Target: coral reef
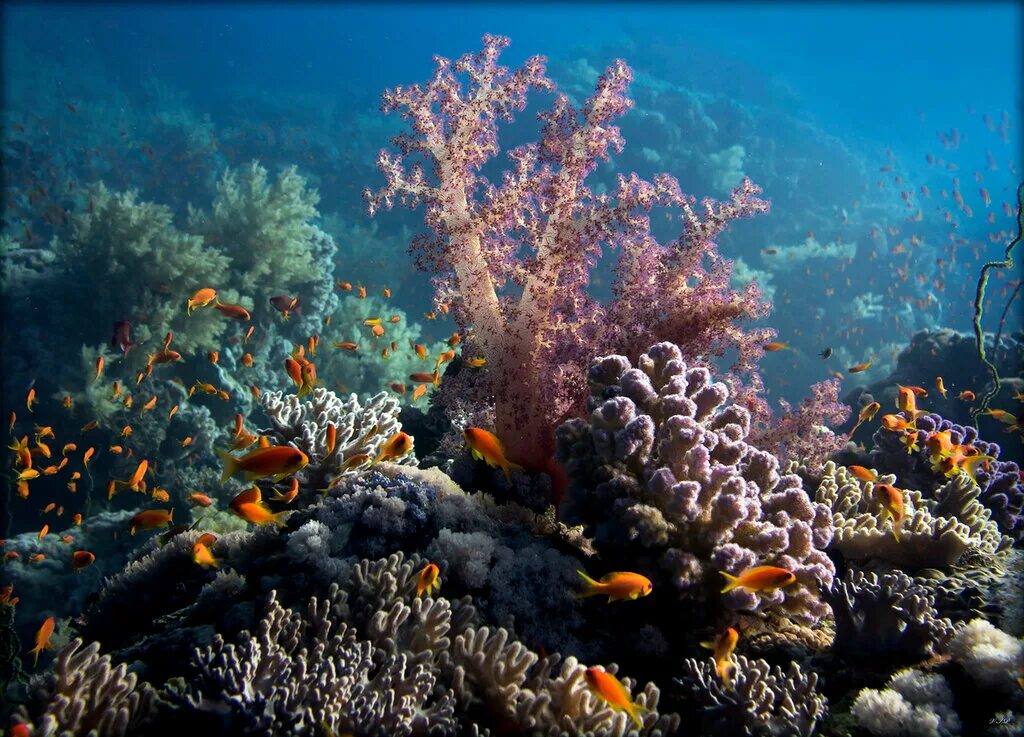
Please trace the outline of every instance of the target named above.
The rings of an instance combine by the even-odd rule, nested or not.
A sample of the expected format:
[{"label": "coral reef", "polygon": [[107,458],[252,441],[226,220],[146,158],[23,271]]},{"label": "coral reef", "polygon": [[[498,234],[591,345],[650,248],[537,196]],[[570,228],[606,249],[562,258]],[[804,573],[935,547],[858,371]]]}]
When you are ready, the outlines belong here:
[{"label": "coral reef", "polygon": [[17,717],[31,729],[31,734],[41,737],[131,737],[154,714],[159,700],[156,691],[145,682],[139,683],[136,674],[128,672],[126,664],[112,665],[109,655],[99,655],[100,646],[95,642],[83,647],[82,639],[74,639],[56,658],[53,674],[47,679],[33,682],[35,703],[28,713],[22,711]]},{"label": "coral reef", "polygon": [[792,617],[813,622],[828,612],[818,596],[818,585],[830,586],[835,569],[823,550],[831,540],[832,531],[827,506],[810,501],[797,475],[780,475],[778,459],[746,442],[751,417],[745,408],[730,404],[727,386],[713,381],[707,368],[687,367],[677,346],[662,342],[641,356],[636,369],[622,355],[597,359],[589,369],[591,421],[573,420],[558,429],[559,457],[575,484],[566,503],[566,519],[578,518],[594,533],[597,550],[608,557],[659,570],[682,596],[702,598],[722,584],[719,571],[736,575],[751,567],[770,564],[787,568],[797,576],[795,585],[772,591],[733,590],[721,598],[726,607],[740,611],[775,608]]},{"label": "coral reef", "polygon": [[971,445],[980,453],[994,459],[978,469],[976,476],[980,489],[979,502],[991,510],[993,519],[1004,533],[1018,540],[1024,539],[1024,484],[1021,480],[1020,468],[1016,462],[999,460],[1003,450],[998,444],[981,439],[977,429],[969,425],[958,425],[932,412],[917,417],[917,440],[919,449],[910,453],[899,440],[899,433],[880,426],[873,435],[873,446],[870,452],[871,462],[878,468],[896,474],[899,483],[923,488],[943,479],[943,474],[935,469],[925,445],[926,437],[937,432],[949,432],[953,445]]},{"label": "coral reef", "polygon": [[[325,490],[332,481],[364,472],[375,462],[385,441],[402,429],[398,417],[400,408],[398,400],[392,395],[382,392],[362,401],[353,393],[344,401],[330,390],[318,386],[309,398],[303,400],[292,394],[285,395],[281,392],[264,392],[259,400],[279,444],[289,444],[303,451],[311,460],[302,473],[305,489],[309,492]],[[410,452],[393,462],[413,466],[417,463],[414,452]],[[328,425],[335,428],[335,447],[329,451],[327,445]]]},{"label": "coral reef", "polygon": [[831,588],[822,592],[833,613],[835,626],[834,650],[846,657],[859,658],[883,657],[918,662],[942,651],[954,632],[954,624],[934,611],[934,598],[927,589],[902,572],[894,571],[880,575],[851,570],[840,580],[835,580]]},{"label": "coral reef", "polygon": [[[880,505],[871,492],[875,483],[858,481],[846,468],[829,461],[825,464],[815,500],[832,511],[834,532],[831,545],[851,559],[881,558],[899,566],[912,569],[952,565],[970,551],[992,556],[1007,549],[1013,541],[1001,534],[989,511],[978,502],[979,490],[963,473],[948,481],[928,496],[917,490],[905,490],[905,520],[901,526],[899,542],[893,533],[891,519],[882,526]],[[883,474],[876,483],[892,483],[897,479],[891,474]]]},{"label": "coral reef", "polygon": [[790,663],[786,671],[763,660],[752,660],[740,655],[735,658],[735,674],[731,688],[723,684],[711,659],[700,661],[691,658],[683,662],[684,676],[676,682],[688,690],[690,697],[702,705],[701,733],[720,733],[734,735],[785,735],[795,737],[810,737],[828,713],[828,700],[817,691],[818,677],[816,673],[804,673],[797,663]]},{"label": "coral reef", "polygon": [[895,674],[882,690],[864,689],[859,693],[850,711],[859,725],[873,735],[880,737],[953,737],[960,734],[960,721],[953,707],[953,694],[947,682],[941,675],[924,673],[918,670],[908,669]]}]

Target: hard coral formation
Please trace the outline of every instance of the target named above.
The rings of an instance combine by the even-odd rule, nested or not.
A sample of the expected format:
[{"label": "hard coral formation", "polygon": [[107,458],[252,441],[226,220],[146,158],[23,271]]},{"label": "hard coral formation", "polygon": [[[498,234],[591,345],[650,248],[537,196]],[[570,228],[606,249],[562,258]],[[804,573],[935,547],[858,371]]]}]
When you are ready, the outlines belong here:
[{"label": "hard coral formation", "polygon": [[114,666],[109,655],[99,655],[100,644],[94,642],[84,647],[82,639],[75,639],[57,655],[52,676],[32,684],[40,707],[19,714],[35,737],[131,737],[153,715],[158,704],[157,692],[145,682],[139,683],[136,674],[129,673],[125,664]]},{"label": "hard coral formation", "polygon": [[953,707],[953,694],[947,682],[941,675],[924,673],[918,670],[908,669],[895,674],[881,690],[866,688],[861,690],[851,708],[852,715],[861,727],[877,737],[953,737],[960,734],[960,721]]},{"label": "hard coral formation", "polygon": [[1024,539],[1024,483],[1021,479],[1021,470],[1016,462],[999,460],[1002,450],[999,444],[982,440],[974,426],[956,424],[936,414],[928,413],[917,417],[917,438],[918,450],[908,453],[905,445],[900,442],[900,433],[880,427],[874,432],[871,460],[876,467],[895,474],[899,482],[924,488],[942,480],[944,475],[934,468],[924,441],[935,432],[949,432],[953,445],[971,445],[980,453],[995,459],[977,468],[976,477],[980,490],[978,501],[991,511],[993,519],[1004,533],[1018,540]]},{"label": "hard coral formation", "polygon": [[762,660],[751,660],[741,654],[734,658],[735,676],[730,687],[724,684],[716,671],[714,660],[687,659],[683,664],[684,676],[676,682],[689,690],[690,697],[702,706],[702,733],[719,733],[731,735],[749,735],[810,737],[829,712],[827,699],[817,690],[818,678],[816,673],[804,673],[796,662],[792,662],[785,671]]},{"label": "hard coral formation", "polygon": [[[590,692],[582,677],[583,667],[573,658],[566,658],[556,676],[557,654],[541,658],[519,642],[506,630],[478,626],[478,616],[469,601],[415,597],[415,578],[425,561],[415,556],[407,559],[399,553],[382,560],[359,562],[345,587],[333,583],[324,599],[312,598],[304,615],[280,605],[274,592],[256,634],[242,633],[236,645],[218,635],[210,646],[198,652],[187,688],[177,699],[192,711],[185,719],[214,719],[234,734],[272,735],[285,728],[293,735],[319,734],[319,729],[373,735],[461,734],[475,722],[512,725],[523,734],[624,735],[633,728],[625,714],[614,712]],[[658,690],[650,684],[634,698],[645,708],[643,735],[666,735],[678,727],[678,717],[657,715]]]},{"label": "hard coral formation", "polygon": [[[306,489],[324,490],[332,480],[365,472],[380,454],[381,448],[388,439],[401,430],[399,401],[394,396],[381,392],[362,401],[354,393],[344,400],[326,388],[318,387],[309,398],[301,399],[297,395],[280,392],[264,392],[259,400],[279,444],[289,444],[304,452],[309,458],[309,464],[302,472]],[[404,465],[416,465],[415,453],[411,451],[393,462]],[[333,425],[336,434],[335,447],[329,451],[327,444],[328,425]]]},{"label": "hard coral formation", "polygon": [[894,571],[880,575],[851,570],[840,580],[836,580],[830,589],[824,589],[823,595],[833,612],[835,624],[833,648],[844,656],[859,658],[885,657],[917,662],[942,651],[954,631],[954,625],[935,611],[934,598],[927,589],[902,572]]},{"label": "hard coral formation", "polygon": [[735,589],[722,597],[730,609],[754,610],[776,607],[793,618],[814,622],[828,612],[818,596],[818,585],[831,585],[835,567],[823,551],[833,536],[827,506],[810,500],[797,475],[780,475],[777,458],[745,442],[751,425],[747,409],[728,403],[729,391],[723,383],[714,382],[707,368],[686,366],[678,346],[661,342],[641,356],[636,369],[622,355],[597,359],[589,369],[591,421],[573,420],[559,428],[559,457],[575,483],[567,504],[567,518],[577,517],[594,533],[598,551],[614,560],[632,560],[660,568],[680,595],[701,598],[724,583],[719,572],[737,575],[757,565],[778,565],[794,572],[796,584],[772,592]]},{"label": "hard coral formation", "polygon": [[917,490],[903,490],[906,518],[901,525],[898,542],[893,532],[891,518],[883,526],[880,504],[872,493],[875,483],[893,483],[896,476],[889,474],[880,475],[878,482],[861,482],[845,468],[829,461],[825,465],[815,498],[832,512],[834,532],[831,545],[848,558],[859,559],[877,557],[899,566],[913,569],[952,565],[968,552],[977,552],[991,557],[1010,547],[1011,539],[1001,535],[989,511],[978,502],[979,490],[963,473],[951,479],[928,496]]}]

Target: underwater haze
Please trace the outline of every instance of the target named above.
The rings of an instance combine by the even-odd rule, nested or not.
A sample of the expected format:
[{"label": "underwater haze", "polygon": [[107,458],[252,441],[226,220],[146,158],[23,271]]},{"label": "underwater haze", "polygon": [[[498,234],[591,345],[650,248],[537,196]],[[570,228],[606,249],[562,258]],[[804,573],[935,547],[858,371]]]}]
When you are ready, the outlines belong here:
[{"label": "underwater haze", "polygon": [[825,735],[1024,735],[1024,358],[1021,16],[1020,4],[320,3],[315,4],[4,4],[2,12],[2,415],[10,433],[0,521],[0,735],[353,735]]}]

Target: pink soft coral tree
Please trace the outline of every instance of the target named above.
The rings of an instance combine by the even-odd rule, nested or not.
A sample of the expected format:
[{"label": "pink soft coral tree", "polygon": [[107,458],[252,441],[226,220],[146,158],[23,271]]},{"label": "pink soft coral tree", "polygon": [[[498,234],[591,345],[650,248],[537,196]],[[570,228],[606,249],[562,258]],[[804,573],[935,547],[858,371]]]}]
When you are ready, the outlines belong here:
[{"label": "pink soft coral tree", "polygon": [[[436,300],[449,306],[464,332],[472,327],[474,348],[486,358],[497,432],[510,458],[528,467],[543,468],[554,449],[554,427],[586,405],[586,369],[593,356],[614,351],[633,356],[661,339],[675,342],[693,359],[737,351],[737,370],[752,370],[769,331],[740,329],[737,320],[763,316],[767,309],[754,285],[741,293],[729,289],[731,263],[719,256],[714,240],[732,220],[769,210],[757,187],[746,178],[726,203],[704,200],[699,208],[670,175],[658,175],[650,183],[633,174],[619,177],[613,194],[595,193],[584,181],[611,152],[620,153],[625,141],[614,122],[633,105],[626,95],[633,72],[618,59],[599,78],[593,95],[577,110],[565,95],[557,95],[552,110],[539,115],[543,128],[541,140],[508,151],[509,166],[498,185],[482,175],[482,166],[498,154],[497,123],[525,109],[529,90],[554,92],[555,84],[545,76],[545,57],[533,56],[512,73],[497,62],[509,39],[486,35],[482,50],[454,61],[435,56],[436,71],[430,83],[387,90],[383,97],[382,112],[399,112],[413,129],[392,139],[399,153],[382,150],[377,162],[387,181],[381,191],[365,193],[371,215],[382,207],[423,205],[432,234],[418,237],[412,247],[422,268],[435,273]],[[620,252],[612,303],[603,305],[588,294],[590,273],[608,246]],[[655,206],[679,208],[684,230],[677,240],[660,244],[651,233],[650,213]]]}]

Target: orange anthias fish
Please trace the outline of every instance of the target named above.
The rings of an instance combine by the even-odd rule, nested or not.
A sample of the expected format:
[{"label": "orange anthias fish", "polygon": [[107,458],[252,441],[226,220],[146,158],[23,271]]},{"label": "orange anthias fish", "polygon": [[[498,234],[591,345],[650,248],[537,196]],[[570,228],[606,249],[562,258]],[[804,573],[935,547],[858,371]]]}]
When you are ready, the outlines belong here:
[{"label": "orange anthias fish", "polygon": [[859,413],[857,422],[850,432],[851,438],[861,424],[872,419],[880,409],[881,405],[877,402],[871,402],[862,408]]},{"label": "orange anthias fish", "polygon": [[203,507],[208,507],[213,504],[213,500],[208,495],[196,492],[188,494],[188,501],[193,504]]},{"label": "orange anthias fish", "polygon": [[947,391],[944,385],[943,378],[940,376],[936,376],[936,385],[937,389],[943,398],[947,398]]},{"label": "orange anthias fish", "polygon": [[699,645],[713,651],[716,671],[722,682],[730,689],[736,673],[736,666],[732,658],[739,639],[739,633],[734,627],[728,627],[725,631],[719,634],[714,641],[703,641]]},{"label": "orange anthias fish", "polygon": [[753,591],[771,591],[791,584],[796,581],[796,576],[789,570],[774,566],[764,565],[748,569],[737,577],[720,570],[721,575],[726,578],[727,582],[721,593],[725,593],[736,588],[743,588]]},{"label": "orange anthias fish", "polygon": [[416,594],[417,598],[425,594],[429,595],[440,589],[439,568],[435,563],[428,563],[421,571],[417,579]]},{"label": "orange anthias fish", "polygon": [[390,461],[400,458],[408,453],[412,449],[413,441],[412,437],[403,432],[398,432],[388,438],[382,446],[377,457],[371,464],[372,465],[384,461]]},{"label": "orange anthias fish", "polygon": [[214,307],[222,314],[229,318],[236,319],[243,321],[247,321],[251,319],[251,315],[247,309],[238,304],[222,303],[219,300],[214,303]]},{"label": "orange anthias fish", "polygon": [[507,480],[511,481],[510,468],[521,468],[521,466],[511,463],[505,456],[501,442],[494,434],[481,428],[471,427],[465,430],[463,434],[464,439],[474,459],[483,460],[492,468],[501,468]]},{"label": "orange anthias fish", "polygon": [[764,345],[763,348],[766,352],[773,352],[789,348],[788,343],[775,341],[777,342],[771,342]]},{"label": "orange anthias fish", "polygon": [[859,465],[851,465],[847,467],[851,474],[860,481],[869,482],[873,482],[877,481],[878,477],[875,471]]},{"label": "orange anthias fish", "polygon": [[872,493],[882,509],[880,523],[883,524],[890,516],[893,521],[893,533],[896,541],[900,542],[899,531],[905,515],[905,509],[903,492],[890,484],[882,484],[876,483]]},{"label": "orange anthias fish", "polygon": [[647,578],[639,574],[631,572],[614,572],[607,574],[597,581],[589,577],[582,571],[576,571],[585,583],[585,589],[575,596],[579,599],[594,596],[607,595],[609,604],[615,601],[633,600],[649,595],[653,588],[652,582]]},{"label": "orange anthias fish", "polygon": [[887,414],[882,417],[881,422],[882,426],[889,430],[893,431],[902,432],[913,428],[913,423],[908,421],[899,415],[895,414]]},{"label": "orange anthias fish", "polygon": [[970,390],[962,390],[958,396],[959,400],[971,402],[975,400],[976,396],[974,392]]},{"label": "orange anthias fish", "polygon": [[72,567],[74,571],[79,571],[91,565],[95,561],[96,557],[92,552],[85,550],[77,550],[72,553]]},{"label": "orange anthias fish", "polygon": [[913,391],[913,387],[898,386],[897,403],[897,407],[914,422],[919,415],[924,413],[917,409],[916,400],[917,394]]},{"label": "orange anthias fish", "polygon": [[265,448],[259,448],[239,458],[234,457],[222,450],[217,450],[225,463],[221,479],[222,484],[239,472],[243,472],[248,480],[268,477],[272,477],[275,483],[300,470],[308,464],[309,459],[303,452],[290,446],[272,446]]},{"label": "orange anthias fish", "polygon": [[229,504],[231,511],[243,520],[260,526],[271,523],[281,527],[285,526],[285,518],[290,513],[286,511],[277,513],[272,513],[262,500],[260,489],[256,485],[236,495]]},{"label": "orange anthias fish", "polygon": [[169,526],[173,519],[173,507],[171,510],[153,509],[142,511],[133,516],[129,523],[129,530],[131,535],[135,535],[137,530],[149,530]]},{"label": "orange anthias fish", "polygon": [[50,642],[55,626],[55,617],[49,616],[42,624],[35,636],[36,645],[30,652],[34,654],[35,658],[34,662],[37,667],[39,654],[45,649],[52,649],[54,645]]},{"label": "orange anthias fish", "polygon": [[624,711],[638,728],[643,728],[643,723],[638,713],[647,710],[643,707],[637,705],[632,699],[623,684],[612,674],[599,667],[595,668],[587,668],[584,673],[584,677],[588,685],[594,693],[607,703],[614,711]]},{"label": "orange anthias fish", "polygon": [[288,491],[283,493],[275,489],[272,498],[273,501],[279,501],[286,504],[290,503],[295,499],[299,492],[299,484],[298,479],[293,477],[291,480],[291,485]]},{"label": "orange anthias fish", "polygon": [[205,307],[215,300],[217,296],[217,291],[211,288],[201,288],[194,293],[187,301],[187,314],[190,315],[193,310]]},{"label": "orange anthias fish", "polygon": [[867,370],[873,365],[873,361],[867,361],[867,362],[856,365],[847,369],[848,373],[859,373]]},{"label": "orange anthias fish", "polygon": [[219,563],[212,553],[210,547],[217,541],[217,537],[212,533],[204,533],[197,539],[192,548],[192,560],[198,565],[203,568],[219,568]]},{"label": "orange anthias fish", "polygon": [[127,481],[115,481],[115,490],[130,489],[138,492],[145,493],[144,477],[148,470],[149,464],[148,460],[142,458],[133,474]]}]

